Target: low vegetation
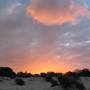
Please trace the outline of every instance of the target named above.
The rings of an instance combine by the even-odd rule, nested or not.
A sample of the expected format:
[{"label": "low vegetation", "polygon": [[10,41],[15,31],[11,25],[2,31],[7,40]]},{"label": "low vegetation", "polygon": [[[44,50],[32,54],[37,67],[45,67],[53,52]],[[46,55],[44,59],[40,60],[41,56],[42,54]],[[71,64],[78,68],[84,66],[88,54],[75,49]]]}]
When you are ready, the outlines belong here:
[{"label": "low vegetation", "polygon": [[25,83],[24,80],[20,78],[16,78],[15,80],[15,84],[18,85],[22,86],[26,84]]},{"label": "low vegetation", "polygon": [[[11,68],[7,67],[0,67],[0,77],[4,77],[15,78],[15,84],[18,85],[22,86],[26,84],[25,83],[23,79],[21,78],[36,77],[43,77],[44,78],[46,82],[50,82],[52,87],[56,86],[60,86],[64,89],[62,90],[69,90],[73,88],[77,88],[79,90],[86,90],[84,86],[80,81],[80,78],[81,76],[86,77],[90,77],[90,73],[89,69],[77,70],[73,72],[68,72],[64,74],[62,73],[58,73],[50,72],[38,74],[31,75],[33,74],[30,73],[24,72],[26,73],[22,72],[15,73]],[[58,79],[57,80],[53,79],[54,77]],[[0,81],[2,81],[1,78]]]}]

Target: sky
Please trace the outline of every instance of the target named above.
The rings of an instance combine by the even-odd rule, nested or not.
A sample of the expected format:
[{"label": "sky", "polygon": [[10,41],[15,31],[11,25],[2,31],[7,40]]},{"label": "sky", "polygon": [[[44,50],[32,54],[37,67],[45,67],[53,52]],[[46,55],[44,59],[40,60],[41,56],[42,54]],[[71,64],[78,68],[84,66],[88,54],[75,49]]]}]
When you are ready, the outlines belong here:
[{"label": "sky", "polygon": [[21,71],[26,71],[34,73],[46,72],[50,71],[61,72],[65,72],[71,70],[86,68],[90,68],[90,0],[0,0],[0,66],[8,66],[14,69],[16,72]]}]

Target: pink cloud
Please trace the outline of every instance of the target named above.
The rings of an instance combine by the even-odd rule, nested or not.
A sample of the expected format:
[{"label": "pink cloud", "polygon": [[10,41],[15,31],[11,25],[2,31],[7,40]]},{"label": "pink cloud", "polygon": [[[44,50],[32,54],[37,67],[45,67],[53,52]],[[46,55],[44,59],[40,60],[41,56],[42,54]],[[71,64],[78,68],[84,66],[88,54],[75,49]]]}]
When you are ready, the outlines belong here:
[{"label": "pink cloud", "polygon": [[27,7],[27,15],[30,16],[35,20],[40,23],[47,25],[61,25],[65,23],[72,23],[72,24],[77,22],[78,17],[83,16],[89,17],[90,15],[90,13],[83,5],[79,4],[75,4],[77,3],[73,0],[32,0],[31,4]]}]

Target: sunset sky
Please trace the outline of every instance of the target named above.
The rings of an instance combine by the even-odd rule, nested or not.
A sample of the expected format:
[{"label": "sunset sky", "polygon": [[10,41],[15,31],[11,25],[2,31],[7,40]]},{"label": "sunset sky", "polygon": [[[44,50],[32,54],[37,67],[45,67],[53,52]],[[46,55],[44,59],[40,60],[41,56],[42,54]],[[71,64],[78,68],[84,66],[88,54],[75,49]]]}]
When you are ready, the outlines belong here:
[{"label": "sunset sky", "polygon": [[51,71],[61,72],[65,72],[69,70],[73,70],[77,69],[88,68],[90,69],[90,0],[0,0],[0,66],[8,66],[12,68],[17,72],[18,71],[26,71],[34,73],[46,72]]}]

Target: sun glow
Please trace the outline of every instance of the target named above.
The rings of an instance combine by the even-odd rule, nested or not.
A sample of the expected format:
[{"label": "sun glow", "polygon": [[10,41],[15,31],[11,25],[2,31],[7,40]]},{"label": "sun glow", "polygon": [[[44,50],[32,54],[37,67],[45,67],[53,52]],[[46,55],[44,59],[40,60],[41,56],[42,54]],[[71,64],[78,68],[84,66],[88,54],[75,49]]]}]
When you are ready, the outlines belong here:
[{"label": "sun glow", "polygon": [[[38,74],[42,72],[46,72],[44,73],[49,72],[62,72],[63,73],[68,71],[69,69],[70,71],[70,65],[69,67],[66,63],[65,64],[63,60],[59,62],[55,60],[53,62],[52,59],[45,58],[41,58],[39,59],[31,64],[31,65],[26,68],[26,71],[33,73],[31,74],[36,74],[37,73]],[[41,61],[41,59],[42,59],[42,60]]]}]

